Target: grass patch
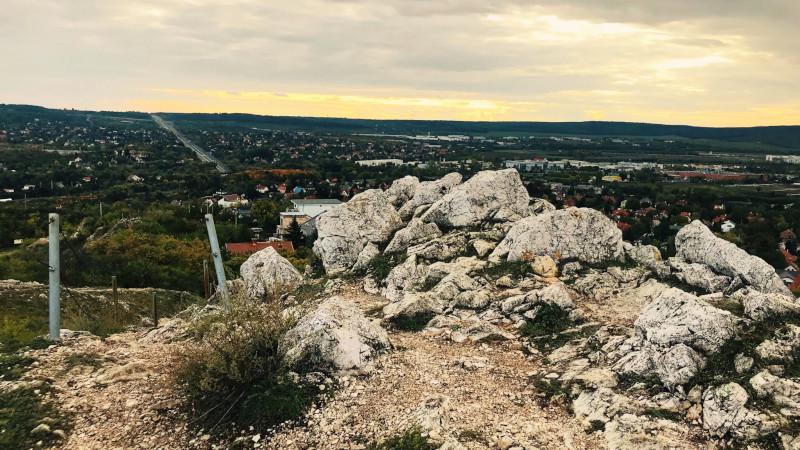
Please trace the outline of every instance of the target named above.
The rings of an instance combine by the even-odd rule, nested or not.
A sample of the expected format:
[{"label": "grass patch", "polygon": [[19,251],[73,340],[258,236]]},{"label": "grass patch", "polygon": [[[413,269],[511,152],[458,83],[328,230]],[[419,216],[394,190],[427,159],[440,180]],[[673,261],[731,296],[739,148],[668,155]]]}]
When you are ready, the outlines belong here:
[{"label": "grass patch", "polygon": [[27,370],[35,360],[32,358],[15,353],[7,353],[9,354],[0,353],[0,380],[5,381],[9,381],[18,380]]},{"label": "grass patch", "polygon": [[88,367],[96,369],[102,366],[102,360],[95,354],[82,352],[69,355],[65,360],[64,367],[61,372],[62,375],[67,373],[76,367]]},{"label": "grass patch", "polygon": [[411,316],[403,316],[395,318],[391,321],[392,327],[398,330],[407,331],[422,331],[435,315],[432,313],[427,313],[423,314],[418,314]]},{"label": "grass patch", "polygon": [[215,312],[196,322],[189,332],[194,338],[177,353],[176,381],[189,400],[194,422],[209,432],[224,423],[224,430],[232,430],[229,425],[252,426],[262,431],[287,420],[299,418],[320,392],[317,386],[302,384],[290,376],[279,345],[281,339],[292,324],[283,319],[277,302],[253,302],[238,297],[232,299],[230,313]]},{"label": "grass patch", "polygon": [[644,411],[643,414],[650,417],[658,419],[665,419],[676,422],[680,422],[684,420],[684,415],[677,412],[659,408],[652,408]]},{"label": "grass patch", "polygon": [[46,328],[46,323],[35,323],[30,320],[23,318],[16,318],[4,317],[0,325],[0,351],[12,352],[36,342],[41,333],[43,327]]},{"label": "grass patch", "polygon": [[519,279],[533,273],[529,262],[521,261],[506,261],[496,265],[484,267],[478,274],[483,276],[490,280],[494,281],[507,274],[513,278]]},{"label": "grass patch", "polygon": [[420,428],[414,427],[402,433],[387,439],[379,444],[374,444],[367,446],[367,450],[437,450],[439,446],[430,442],[427,437],[423,436]]},{"label": "grass patch", "polygon": [[295,298],[298,304],[303,304],[319,297],[324,291],[327,280],[324,278],[319,280],[307,281],[294,290],[292,294]]},{"label": "grass patch", "polygon": [[458,442],[475,442],[484,444],[488,444],[489,441],[486,433],[480,430],[475,430],[469,429],[458,432],[457,436]]},{"label": "grass patch", "polygon": [[544,304],[540,308],[534,319],[527,322],[520,330],[521,334],[529,338],[539,351],[544,352],[552,351],[575,339],[587,338],[595,334],[601,326],[597,325],[585,326],[570,332],[564,331],[580,324],[569,318],[569,312],[554,304]]},{"label": "grass patch", "polygon": [[41,397],[35,393],[32,388],[20,388],[10,391],[0,391],[0,449],[18,449],[33,448],[39,440],[46,446],[53,444],[58,440],[57,436],[51,433],[32,434],[31,431],[40,424],[45,423],[53,430],[59,429],[67,431],[68,422],[60,418],[58,412],[52,404],[42,401]]}]

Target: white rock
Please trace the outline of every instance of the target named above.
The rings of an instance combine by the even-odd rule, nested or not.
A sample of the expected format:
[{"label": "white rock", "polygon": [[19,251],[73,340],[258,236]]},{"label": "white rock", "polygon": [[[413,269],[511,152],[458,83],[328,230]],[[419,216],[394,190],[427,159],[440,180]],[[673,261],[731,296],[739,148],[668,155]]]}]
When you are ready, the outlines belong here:
[{"label": "white rock", "polygon": [[266,296],[278,296],[282,293],[292,291],[303,282],[303,276],[290,262],[283,257],[272,247],[268,247],[251,255],[240,267],[241,276],[248,296],[254,299],[262,299]]},{"label": "white rock", "polygon": [[286,333],[281,343],[287,363],[291,365],[300,365],[322,371],[332,370],[336,371],[362,368],[380,353],[390,348],[387,332],[375,321],[368,320],[356,305],[343,297],[337,296],[325,300],[314,310],[300,319],[296,325]]},{"label": "white rock", "polygon": [[400,208],[399,213],[403,220],[407,220],[411,218],[419,208],[427,207],[440,199],[446,194],[455,186],[461,182],[462,178],[461,174],[454,172],[446,175],[441,179],[433,181],[421,182],[415,190],[413,197],[409,200]]},{"label": "white rock", "polygon": [[547,255],[559,260],[574,260],[594,264],[621,259],[623,255],[622,233],[611,220],[598,211],[587,208],[570,208],[550,212],[520,220],[513,225],[504,239],[490,255],[490,261],[501,261],[504,256],[510,261],[518,261],[532,258],[537,255]]},{"label": "white rock", "polygon": [[668,263],[672,269],[672,274],[679,280],[691,286],[699,288],[708,293],[722,292],[726,290],[732,281],[730,277],[717,274],[706,265],[695,263],[687,263],[678,258],[669,258]]},{"label": "white rock", "polygon": [[383,296],[393,302],[401,300],[405,292],[410,291],[415,291],[427,277],[428,273],[428,266],[418,263],[416,256],[409,256],[404,262],[394,267],[390,272],[385,281],[386,285],[382,292]]},{"label": "white rock", "polygon": [[749,317],[757,321],[761,321],[788,315],[800,315],[800,305],[794,297],[789,297],[782,294],[770,293],[761,293],[754,289],[745,288],[735,292],[731,297],[731,300],[740,302],[743,305],[745,314]]},{"label": "white rock", "polygon": [[721,437],[728,435],[741,439],[753,439],[777,429],[777,422],[764,415],[744,407],[748,400],[747,392],[738,383],[729,383],[724,385],[707,389],[703,396],[703,426],[712,436]]},{"label": "white rock", "polygon": [[467,236],[462,232],[452,232],[440,237],[415,245],[408,247],[407,252],[408,255],[415,255],[426,260],[437,261],[447,261],[465,253],[467,242]]},{"label": "white rock", "polygon": [[327,273],[332,274],[340,273],[349,269],[355,264],[360,253],[368,243],[380,244],[388,241],[397,229],[402,227],[403,223],[398,213],[391,204],[383,191],[373,189],[358,194],[346,203],[335,206],[317,218],[316,223],[318,237],[314,244],[314,252],[321,259]]},{"label": "white rock", "polygon": [[407,292],[400,301],[388,304],[383,308],[384,320],[391,321],[401,318],[411,318],[425,316],[432,316],[443,312],[445,305],[445,301],[429,293],[419,293]]},{"label": "white rock", "polygon": [[529,201],[529,197],[516,169],[505,169],[496,171],[481,171],[464,183],[455,187],[426,211],[421,218],[424,222],[432,222],[442,227],[448,228],[477,226],[487,221],[513,221],[526,216]]},{"label": "white rock", "polygon": [[777,377],[765,370],[751,378],[750,383],[756,393],[760,397],[765,397],[770,399],[776,404],[782,407],[781,414],[788,417],[800,417],[800,384],[796,381]]},{"label": "white rock", "polygon": [[397,232],[384,251],[386,253],[393,253],[405,251],[410,246],[426,242],[443,235],[435,223],[425,223],[418,219],[412,219],[410,223],[404,228]]},{"label": "white rock", "polygon": [[701,222],[697,220],[683,227],[676,235],[675,242],[678,257],[688,262],[704,264],[719,273],[731,277],[739,277],[747,284],[761,292],[782,294],[790,296],[791,292],[784,284],[773,268],[762,259],[749,254],[732,243],[717,237]]},{"label": "white rock", "polygon": [[411,199],[419,187],[420,183],[417,177],[413,176],[407,176],[395,180],[386,192],[388,201],[396,207],[399,207]]}]

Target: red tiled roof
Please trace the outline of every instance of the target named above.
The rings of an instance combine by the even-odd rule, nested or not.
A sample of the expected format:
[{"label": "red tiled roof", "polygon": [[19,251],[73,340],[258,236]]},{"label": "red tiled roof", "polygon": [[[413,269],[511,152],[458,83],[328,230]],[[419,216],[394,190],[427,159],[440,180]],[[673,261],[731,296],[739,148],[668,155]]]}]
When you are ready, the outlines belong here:
[{"label": "red tiled roof", "polygon": [[265,242],[254,242],[232,243],[226,243],[225,248],[228,253],[235,256],[238,256],[251,254],[268,247],[272,247],[276,250],[281,250],[294,251],[293,245],[291,241],[269,241]]}]

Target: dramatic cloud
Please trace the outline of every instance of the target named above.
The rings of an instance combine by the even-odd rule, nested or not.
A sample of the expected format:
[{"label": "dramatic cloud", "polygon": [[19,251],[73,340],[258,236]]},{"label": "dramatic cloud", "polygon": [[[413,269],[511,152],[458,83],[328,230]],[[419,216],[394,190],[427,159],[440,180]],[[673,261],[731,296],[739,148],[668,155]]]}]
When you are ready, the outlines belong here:
[{"label": "dramatic cloud", "polygon": [[0,45],[5,63],[0,71],[0,102],[31,103],[63,107],[188,111],[238,111],[258,113],[389,118],[437,118],[503,120],[619,120],[718,125],[779,124],[800,123],[800,4],[795,0],[531,0],[348,0],[272,2],[257,0],[4,0],[0,13]]}]

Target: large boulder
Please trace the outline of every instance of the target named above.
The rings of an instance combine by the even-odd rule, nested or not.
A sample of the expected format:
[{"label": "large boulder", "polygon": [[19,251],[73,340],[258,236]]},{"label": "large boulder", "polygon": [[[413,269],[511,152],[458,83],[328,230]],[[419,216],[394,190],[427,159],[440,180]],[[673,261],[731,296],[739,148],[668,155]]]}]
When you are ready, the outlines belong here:
[{"label": "large boulder", "polygon": [[417,210],[431,205],[440,199],[454,187],[460,183],[462,179],[461,174],[454,172],[446,175],[439,180],[423,182],[419,183],[412,197],[400,208],[399,213],[403,220],[407,220],[414,216]]},{"label": "large boulder", "polygon": [[316,224],[318,237],[314,244],[314,252],[320,258],[327,273],[332,274],[342,273],[353,266],[367,243],[381,244],[387,242],[397,230],[403,226],[403,222],[383,191],[375,189],[360,193],[346,203],[337,205],[319,216],[316,220]]},{"label": "large boulder", "polygon": [[759,291],[767,293],[777,293],[792,296],[791,292],[776,273],[773,267],[760,258],[749,254],[732,243],[715,236],[712,231],[701,222],[696,220],[682,228],[675,237],[676,252],[678,257],[688,262],[704,264],[718,273],[732,277],[739,277],[747,284]]},{"label": "large boulder", "polygon": [[745,315],[756,321],[761,321],[783,317],[792,316],[796,317],[800,316],[800,304],[793,298],[781,294],[769,293],[763,293],[752,289],[747,288],[737,291],[731,295],[731,300],[741,303],[744,308]]},{"label": "large boulder", "polygon": [[268,247],[251,255],[240,267],[240,273],[248,297],[255,299],[263,299],[268,296],[277,296],[284,292],[291,291],[303,282],[303,276],[290,262],[283,257],[272,247]]},{"label": "large boulder", "polygon": [[417,257],[412,255],[407,258],[404,262],[392,268],[385,280],[385,287],[382,291],[382,295],[389,300],[393,302],[399,301],[404,297],[405,292],[418,290],[418,289],[428,277],[428,266],[417,261]]},{"label": "large boulder", "polygon": [[729,277],[717,274],[706,265],[695,263],[688,263],[678,258],[673,257],[668,260],[669,267],[674,270],[670,272],[680,281],[689,285],[700,289],[707,293],[723,292],[730,286],[733,280]]},{"label": "large boulder", "polygon": [[558,260],[575,260],[592,264],[597,264],[621,259],[624,255],[622,234],[612,221],[596,210],[585,208],[568,208],[568,209],[553,211],[522,219],[513,225],[504,239],[490,255],[490,261],[500,261],[504,256],[510,261],[526,260],[538,255],[549,255]]},{"label": "large boulder", "polygon": [[685,344],[707,354],[717,352],[725,343],[736,335],[737,318],[729,312],[717,308],[693,295],[676,288],[669,288],[644,307],[635,323],[635,330],[638,336],[652,344],[663,347],[667,347],[679,344]]},{"label": "large boulder", "polygon": [[455,187],[442,198],[432,205],[421,217],[422,221],[435,223],[441,227],[447,228],[476,226],[487,221],[497,221],[501,222],[517,220],[528,215],[529,196],[515,168],[496,171],[481,171],[464,183]]},{"label": "large boulder", "polygon": [[391,347],[387,333],[376,321],[368,320],[357,306],[343,297],[335,296],[325,300],[314,310],[300,319],[296,325],[286,333],[281,343],[281,347],[290,366],[300,366],[322,371],[341,371],[361,368],[383,351]]}]

